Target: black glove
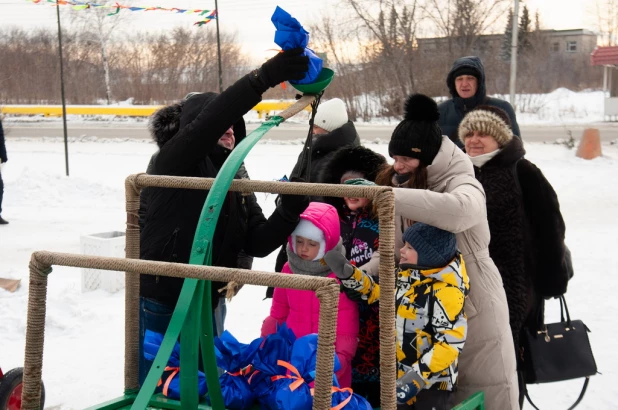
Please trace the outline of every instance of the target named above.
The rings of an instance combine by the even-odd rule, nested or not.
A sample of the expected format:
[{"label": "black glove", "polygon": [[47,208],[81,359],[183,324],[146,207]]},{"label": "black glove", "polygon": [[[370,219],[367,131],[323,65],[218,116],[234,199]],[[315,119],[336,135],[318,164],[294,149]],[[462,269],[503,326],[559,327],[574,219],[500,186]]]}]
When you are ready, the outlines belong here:
[{"label": "black glove", "polygon": [[[288,215],[294,218],[298,218],[301,213],[308,207],[310,201],[309,196],[305,195],[280,195],[280,200],[279,207]],[[305,182],[302,178],[292,178],[290,182]]]},{"label": "black glove", "polygon": [[253,76],[254,82],[259,82],[264,92],[269,88],[277,85],[285,81],[292,80],[300,80],[305,76],[309,68],[309,57],[303,56],[304,48],[301,47],[284,51],[271,58],[262,65]]},{"label": "black glove", "polygon": [[8,161],[8,157],[4,156],[6,157],[0,158],[0,162],[2,163],[6,163]]}]

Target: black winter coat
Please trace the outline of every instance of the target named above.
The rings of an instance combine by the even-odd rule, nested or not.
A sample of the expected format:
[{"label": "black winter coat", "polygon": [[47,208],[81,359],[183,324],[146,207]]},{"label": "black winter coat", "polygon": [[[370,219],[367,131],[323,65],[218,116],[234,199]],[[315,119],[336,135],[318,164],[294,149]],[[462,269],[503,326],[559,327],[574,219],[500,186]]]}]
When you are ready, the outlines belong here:
[{"label": "black winter coat", "polygon": [[[142,231],[145,223],[147,209],[149,202],[150,194],[152,187],[144,187],[140,194],[140,207],[138,211],[140,232]],[[237,268],[248,269],[248,270],[252,269],[253,257],[248,255],[243,251],[241,251],[238,258]],[[234,179],[250,179],[244,163],[242,163]],[[153,154],[148,164],[146,173],[150,175],[153,171],[154,166],[154,162],[159,151]],[[251,201],[245,201],[243,204],[246,208]],[[244,213],[249,213],[249,209],[244,209]],[[253,193],[249,193],[245,195],[256,195]],[[256,202],[257,198],[255,198]]]},{"label": "black winter coat", "polygon": [[517,349],[520,332],[526,320],[537,321],[535,313],[542,308],[543,299],[563,294],[566,290],[569,277],[565,256],[565,226],[560,210],[556,193],[538,168],[524,157],[525,152],[521,140],[514,138],[493,158],[480,168],[475,167],[475,174],[486,192],[487,214],[491,237],[489,252],[502,277],[509,309],[511,327]]},{"label": "black winter coat", "polygon": [[[168,141],[161,145],[153,165],[152,174],[157,175],[171,175],[193,177],[215,177],[230,152],[216,143],[229,127],[233,124],[237,144],[245,137],[245,128],[242,116],[261,100],[261,96],[252,87],[246,75],[221,94],[208,93],[192,97],[183,105],[177,132]],[[249,256],[266,257],[285,240],[297,225],[299,215],[292,215],[279,206],[267,221],[254,195],[245,196],[237,192],[228,192],[214,233],[212,261],[214,266],[236,267],[239,253],[244,249]],[[188,263],[196,227],[208,191],[184,189],[152,188],[150,192],[144,225],[141,235],[141,259],[184,263]],[[140,295],[173,307],[177,300],[183,283],[182,279],[163,276],[141,275]],[[212,302],[216,306],[222,284],[213,283]]]},{"label": "black winter coat", "polygon": [[[447,85],[452,98],[439,104],[439,110],[440,114],[439,125],[442,131],[442,134],[447,136],[457,145],[463,149],[463,144],[459,139],[457,134],[459,125],[466,113],[479,105],[487,105],[496,107],[505,111],[509,115],[512,130],[515,136],[521,137],[514,110],[510,103],[506,101],[486,96],[485,72],[484,67],[480,59],[474,55],[457,59],[454,63],[447,77]],[[457,93],[455,86],[454,72],[463,67],[469,67],[475,69],[479,74],[478,87],[475,96],[465,99],[461,98]]]},{"label": "black winter coat", "polygon": [[0,162],[5,163],[3,162],[7,162],[8,159],[7,154],[5,143],[4,131],[2,126],[2,122],[0,120]]}]

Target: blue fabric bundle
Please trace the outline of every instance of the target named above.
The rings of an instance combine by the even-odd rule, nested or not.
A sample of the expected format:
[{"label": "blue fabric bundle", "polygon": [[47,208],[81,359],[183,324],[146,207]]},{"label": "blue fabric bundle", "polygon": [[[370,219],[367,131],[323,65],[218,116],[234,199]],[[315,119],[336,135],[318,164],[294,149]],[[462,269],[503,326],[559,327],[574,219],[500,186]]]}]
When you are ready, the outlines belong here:
[{"label": "blue fabric bundle", "polygon": [[[167,364],[167,366],[162,378],[162,383],[164,387],[162,391],[165,396],[174,399],[180,399],[180,344],[176,342]],[[157,353],[159,351],[164,335],[146,329],[143,346],[144,348],[144,356],[147,360],[154,361]],[[198,371],[198,393],[200,397],[204,396],[207,392],[207,387],[204,372]]]},{"label": "blue fabric bundle", "polygon": [[261,409],[270,409],[270,397],[274,395],[276,390],[276,386],[272,378],[279,376],[285,376],[287,370],[276,363],[281,360],[289,363],[293,344],[297,340],[292,330],[284,323],[278,328],[277,332],[266,337],[255,355],[253,362],[253,372],[249,377],[249,383],[257,400]]},{"label": "blue fabric bundle", "polygon": [[246,379],[243,371],[252,361],[263,339],[259,338],[247,345],[239,342],[226,329],[221,336],[214,339],[216,360],[219,367],[226,371],[219,379],[221,390],[226,408],[233,410],[237,410],[248,409],[253,405],[255,398],[254,394]]},{"label": "blue fabric bundle", "polygon": [[272,16],[271,20],[275,26],[276,30],[274,39],[275,43],[285,50],[301,47],[305,49],[304,55],[309,56],[309,70],[303,79],[299,80],[289,81],[293,84],[310,84],[315,82],[323,66],[323,61],[312,50],[307,47],[309,39],[309,32],[304,29],[298,20],[292,17],[289,13],[277,6],[275,11]]}]

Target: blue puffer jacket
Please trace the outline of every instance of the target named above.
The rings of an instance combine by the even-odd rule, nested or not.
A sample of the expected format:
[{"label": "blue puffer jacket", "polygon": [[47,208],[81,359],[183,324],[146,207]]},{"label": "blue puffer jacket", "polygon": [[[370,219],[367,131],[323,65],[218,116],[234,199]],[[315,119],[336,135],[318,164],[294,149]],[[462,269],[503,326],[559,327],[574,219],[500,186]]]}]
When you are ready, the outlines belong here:
[{"label": "blue puffer jacket", "polygon": [[[457,145],[463,149],[463,145],[457,135],[458,126],[467,112],[480,105],[487,105],[496,107],[505,111],[509,115],[512,130],[515,136],[521,137],[514,110],[510,103],[506,101],[486,96],[485,74],[484,67],[479,57],[473,56],[468,56],[457,59],[454,63],[447,77],[446,83],[453,98],[439,104],[439,110],[440,114],[439,125],[442,130],[442,134],[447,136]],[[454,72],[463,67],[472,68],[478,72],[478,86],[476,94],[472,97],[466,99],[459,97],[456,91]]]}]

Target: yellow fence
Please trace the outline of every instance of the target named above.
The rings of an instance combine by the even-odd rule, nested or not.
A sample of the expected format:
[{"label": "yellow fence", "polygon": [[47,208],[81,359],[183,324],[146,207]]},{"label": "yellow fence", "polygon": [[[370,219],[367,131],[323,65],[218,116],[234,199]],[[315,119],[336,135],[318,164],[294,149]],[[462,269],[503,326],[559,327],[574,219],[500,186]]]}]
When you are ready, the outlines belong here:
[{"label": "yellow fence", "polygon": [[[163,106],[84,106],[70,105],[66,107],[67,114],[74,115],[107,115],[126,116],[147,117]],[[0,107],[0,113],[14,115],[31,115],[58,116],[62,115],[62,105],[5,105]],[[293,101],[264,101],[257,104],[252,110],[257,111],[259,118],[263,118],[265,114],[269,115],[286,109],[295,102]],[[310,107],[304,110],[310,111]]]}]

